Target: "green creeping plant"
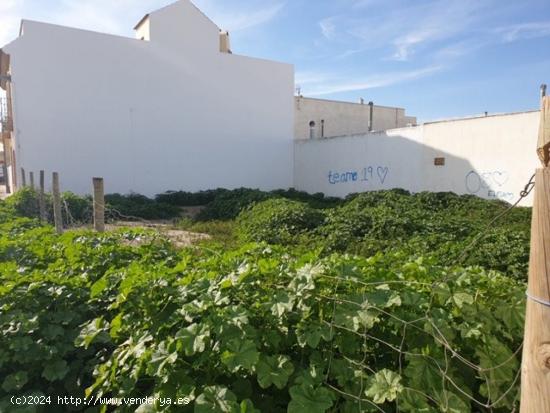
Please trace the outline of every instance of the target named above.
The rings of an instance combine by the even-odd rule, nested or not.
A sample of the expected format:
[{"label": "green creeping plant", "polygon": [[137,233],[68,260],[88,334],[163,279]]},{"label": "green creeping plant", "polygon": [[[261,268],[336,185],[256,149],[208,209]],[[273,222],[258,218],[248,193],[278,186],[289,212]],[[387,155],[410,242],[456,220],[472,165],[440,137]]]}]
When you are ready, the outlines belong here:
[{"label": "green creeping plant", "polygon": [[[0,411],[68,411],[69,407],[28,406],[17,408],[10,401],[12,396],[60,396],[122,398],[157,398],[154,405],[72,406],[70,411],[249,412],[508,412],[518,408],[519,388],[516,379],[519,369],[524,317],[524,283],[518,279],[525,257],[523,232],[528,214],[521,212],[490,230],[462,267],[451,258],[460,251],[483,221],[503,205],[447,194],[408,194],[392,191],[353,196],[336,207],[318,211],[297,201],[274,199],[247,209],[237,220],[238,231],[265,230],[273,244],[243,236],[233,249],[211,246],[177,250],[155,232],[135,229],[102,234],[72,230],[61,235],[31,219],[19,217],[0,202],[0,283]],[[190,403],[178,406],[165,401],[185,398]],[[350,242],[342,245],[329,228]]]}]

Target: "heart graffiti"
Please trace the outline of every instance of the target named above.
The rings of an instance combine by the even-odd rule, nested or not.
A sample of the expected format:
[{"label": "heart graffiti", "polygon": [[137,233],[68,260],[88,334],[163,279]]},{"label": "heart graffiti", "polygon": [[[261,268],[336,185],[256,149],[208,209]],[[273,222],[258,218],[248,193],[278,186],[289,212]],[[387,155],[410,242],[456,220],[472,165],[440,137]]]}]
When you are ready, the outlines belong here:
[{"label": "heart graffiti", "polygon": [[379,166],[378,168],[377,166],[377,174],[379,178],[381,183],[384,184],[386,178],[390,168],[386,167]]},{"label": "heart graffiti", "polygon": [[482,189],[488,189],[492,192],[491,188],[497,187],[500,188],[504,186],[509,180],[509,176],[508,172],[504,171],[491,171],[487,172],[479,173],[475,171],[470,171],[465,178],[465,182],[466,188],[468,192],[474,194],[478,193]]}]

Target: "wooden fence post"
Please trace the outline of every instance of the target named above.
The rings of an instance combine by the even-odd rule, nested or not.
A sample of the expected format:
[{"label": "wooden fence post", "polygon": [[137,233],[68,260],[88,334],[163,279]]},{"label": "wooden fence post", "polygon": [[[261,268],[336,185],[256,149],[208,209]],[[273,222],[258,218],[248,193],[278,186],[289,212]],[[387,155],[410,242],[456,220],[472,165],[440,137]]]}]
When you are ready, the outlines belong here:
[{"label": "wooden fence post", "polygon": [[34,172],[32,171],[29,172],[30,187],[33,189],[35,188],[34,185]]},{"label": "wooden fence post", "polygon": [[26,187],[26,178],[25,169],[22,167],[20,168],[21,172],[21,179],[22,187]]},{"label": "wooden fence post", "polygon": [[56,231],[60,235],[63,231],[63,227],[61,211],[61,202],[59,180],[59,176],[57,172],[53,172],[52,177],[52,182],[53,204],[54,219]]},{"label": "wooden fence post", "polygon": [[550,202],[550,97],[544,97],[541,113],[541,124],[539,140],[537,147],[539,156],[545,168],[536,170],[534,200],[532,213],[531,236],[531,243],[524,338],[521,377],[521,398],[520,413],[535,413],[550,412],[550,258]]},{"label": "wooden fence post", "polygon": [[530,261],[529,266],[528,297],[527,301],[522,366],[521,401],[521,413],[533,413],[550,412],[550,308],[548,304],[550,300],[550,263],[546,258],[550,253],[550,168],[544,168],[536,171],[535,192],[532,216]]},{"label": "wooden fence post", "polygon": [[105,232],[105,220],[104,215],[105,211],[104,196],[104,183],[103,178],[99,178],[95,177],[97,178],[93,178],[93,199],[94,221],[94,229],[98,232]]},{"label": "wooden fence post", "polygon": [[40,170],[39,175],[39,211],[41,223],[46,221],[45,202],[44,194],[45,190],[45,181],[44,170]]}]

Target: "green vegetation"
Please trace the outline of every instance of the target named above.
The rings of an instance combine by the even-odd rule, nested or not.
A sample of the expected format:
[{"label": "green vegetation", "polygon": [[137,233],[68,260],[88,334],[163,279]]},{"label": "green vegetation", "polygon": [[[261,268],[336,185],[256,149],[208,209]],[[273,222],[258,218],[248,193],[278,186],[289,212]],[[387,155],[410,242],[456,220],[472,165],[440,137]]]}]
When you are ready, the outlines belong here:
[{"label": "green vegetation", "polygon": [[[123,195],[119,194],[107,194],[105,198],[107,220],[138,220],[143,219],[150,220],[173,219],[180,216],[181,210],[176,206],[156,201],[142,195],[134,194]],[[61,195],[62,205],[62,212],[65,226],[91,223],[93,215],[92,200],[91,196],[81,197],[70,192],[66,192]],[[33,218],[39,217],[39,196],[36,190],[27,187],[20,190],[5,201],[5,208],[9,208],[12,212],[22,217]],[[49,222],[53,224],[53,203],[51,194],[45,194],[45,205],[46,217]]]},{"label": "green vegetation", "polygon": [[273,244],[292,244],[299,241],[299,236],[306,233],[322,224],[325,218],[323,212],[314,209],[303,203],[296,201],[275,198],[264,201],[255,205],[249,209],[245,210],[238,216],[237,223],[243,239],[247,241],[263,241]]},{"label": "green vegetation", "polygon": [[[167,205],[209,199],[207,206],[195,220],[181,219],[176,227],[210,234],[213,239],[179,251],[155,231],[137,229],[98,234],[86,231],[69,231],[62,235],[28,217],[36,216],[34,193],[23,191],[0,205],[0,411],[69,411],[68,407],[23,406],[19,409],[10,402],[11,395],[190,398],[188,406],[140,406],[139,412],[406,412],[509,412],[518,407],[519,388],[517,383],[523,328],[525,279],[528,253],[530,209],[516,209],[487,229],[490,220],[507,209],[507,204],[451,194],[409,194],[404,191],[384,191],[355,195],[342,201],[293,191],[263,192],[243,189],[211,191],[194,196],[183,193],[166,194],[153,199],[113,196],[109,201],[141,213],[149,207],[159,211]],[[87,216],[90,199],[64,195],[72,215]],[[70,411],[136,411],[137,406],[114,407],[72,407]]]},{"label": "green vegetation", "polygon": [[529,252],[530,208],[515,208],[503,219],[497,221],[489,228],[485,228],[491,219],[507,210],[509,206],[502,202],[487,201],[471,196],[460,196],[450,193],[421,193],[412,195],[402,190],[391,190],[365,193],[351,196],[339,206],[322,210],[313,209],[306,204],[282,199],[263,201],[243,210],[237,220],[237,229],[244,240],[292,245],[296,248],[321,250],[325,255],[335,252],[353,253],[368,257],[379,252],[400,252],[414,258],[430,256],[442,265],[478,265],[488,269],[498,270],[510,276],[520,279],[526,279]]}]

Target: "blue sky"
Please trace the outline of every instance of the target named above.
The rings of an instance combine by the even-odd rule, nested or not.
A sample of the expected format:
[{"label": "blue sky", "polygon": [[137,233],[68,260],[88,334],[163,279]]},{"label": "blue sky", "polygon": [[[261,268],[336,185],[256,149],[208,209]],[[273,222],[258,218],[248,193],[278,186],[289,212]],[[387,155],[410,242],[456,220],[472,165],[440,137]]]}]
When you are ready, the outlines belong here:
[{"label": "blue sky", "polygon": [[[305,96],[355,101],[361,97],[381,105],[405,107],[409,114],[418,116],[421,121],[478,114],[538,109],[538,89],[541,83],[550,83],[550,0],[244,0],[195,0],[195,4],[221,27],[231,32],[232,48],[235,53],[289,62],[295,65],[297,83]],[[16,37],[20,19],[27,18],[133,37],[132,26],[146,13],[172,2],[165,0],[0,0],[0,45]]]}]

